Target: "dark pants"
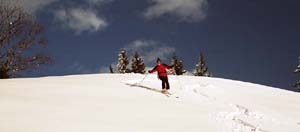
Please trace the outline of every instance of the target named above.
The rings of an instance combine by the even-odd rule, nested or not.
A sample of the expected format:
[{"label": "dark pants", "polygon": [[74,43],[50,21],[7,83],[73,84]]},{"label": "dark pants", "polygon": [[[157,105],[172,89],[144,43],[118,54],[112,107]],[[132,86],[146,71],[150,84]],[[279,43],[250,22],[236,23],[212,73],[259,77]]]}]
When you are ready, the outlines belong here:
[{"label": "dark pants", "polygon": [[165,89],[169,90],[170,88],[168,80],[168,77],[159,77],[159,78],[162,82],[162,89]]}]

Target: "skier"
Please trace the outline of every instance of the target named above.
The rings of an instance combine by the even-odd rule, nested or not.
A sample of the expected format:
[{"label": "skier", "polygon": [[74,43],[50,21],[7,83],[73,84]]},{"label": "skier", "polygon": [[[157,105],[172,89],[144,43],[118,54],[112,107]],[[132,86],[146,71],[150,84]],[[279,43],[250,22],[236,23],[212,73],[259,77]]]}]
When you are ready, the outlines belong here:
[{"label": "skier", "polygon": [[147,71],[150,73],[156,72],[156,70],[158,74],[158,78],[162,81],[162,93],[166,94],[170,93],[167,91],[170,89],[170,85],[169,85],[167,73],[166,69],[170,69],[174,66],[169,66],[165,64],[163,64],[161,60],[159,59],[161,58],[157,58],[157,62],[156,60],[157,65],[151,70]]}]

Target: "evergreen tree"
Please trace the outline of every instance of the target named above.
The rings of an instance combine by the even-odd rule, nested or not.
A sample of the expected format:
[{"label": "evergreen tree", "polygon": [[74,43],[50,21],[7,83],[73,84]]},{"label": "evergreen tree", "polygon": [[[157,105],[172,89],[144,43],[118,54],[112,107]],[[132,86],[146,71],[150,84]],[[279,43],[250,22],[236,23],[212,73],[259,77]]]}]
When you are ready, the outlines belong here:
[{"label": "evergreen tree", "polygon": [[197,65],[196,63],[196,68],[194,72],[194,75],[197,76],[203,76],[210,77],[212,76],[211,73],[208,72],[208,67],[207,69],[203,54],[200,54],[198,61]]},{"label": "evergreen tree", "polygon": [[186,73],[186,69],[185,71],[183,67],[183,63],[180,59],[179,61],[176,55],[174,55],[172,59],[171,65],[172,63],[173,68],[171,72],[171,74],[176,75],[181,75],[185,73]]},{"label": "evergreen tree", "polygon": [[[294,87],[299,88],[299,93],[300,91],[300,80],[299,80],[293,84]],[[299,63],[298,65],[294,71],[295,74],[299,74],[300,72],[300,65]],[[300,56],[299,58],[299,62],[300,64]]]},{"label": "evergreen tree", "polygon": [[129,72],[129,68],[128,70],[127,66],[129,63],[126,51],[125,49],[121,49],[119,55],[118,54],[119,59],[118,57],[118,62],[117,66],[119,74],[120,73],[127,73]]},{"label": "evergreen tree", "polygon": [[144,74],[145,72],[145,66],[143,62],[143,61],[138,54],[138,52],[135,52],[135,54],[132,60],[132,67],[131,71],[135,73],[140,73]]}]

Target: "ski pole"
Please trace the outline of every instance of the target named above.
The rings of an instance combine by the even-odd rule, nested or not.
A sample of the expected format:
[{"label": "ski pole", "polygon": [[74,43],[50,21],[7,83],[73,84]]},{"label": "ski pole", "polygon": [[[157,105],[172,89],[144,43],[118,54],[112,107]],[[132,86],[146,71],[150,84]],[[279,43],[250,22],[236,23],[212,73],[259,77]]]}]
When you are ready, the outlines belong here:
[{"label": "ski pole", "polygon": [[140,85],[141,85],[141,84],[145,79],[148,75],[148,73],[146,73],[146,74],[143,78],[139,83],[136,84]]}]

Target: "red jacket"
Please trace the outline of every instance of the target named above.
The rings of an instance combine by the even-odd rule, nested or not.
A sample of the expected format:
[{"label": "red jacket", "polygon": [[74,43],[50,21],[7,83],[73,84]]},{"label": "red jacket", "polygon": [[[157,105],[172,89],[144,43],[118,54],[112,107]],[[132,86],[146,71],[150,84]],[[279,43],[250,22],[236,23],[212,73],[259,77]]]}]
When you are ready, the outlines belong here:
[{"label": "red jacket", "polygon": [[161,77],[167,77],[167,73],[166,69],[171,69],[172,67],[173,66],[169,66],[165,64],[160,64],[156,66],[150,71],[148,72],[152,73],[157,71],[158,72],[158,76]]}]

